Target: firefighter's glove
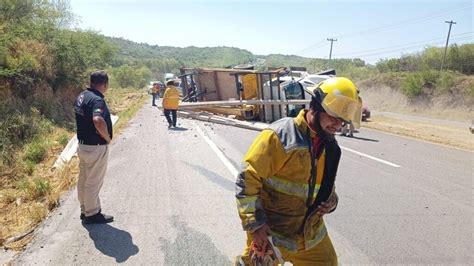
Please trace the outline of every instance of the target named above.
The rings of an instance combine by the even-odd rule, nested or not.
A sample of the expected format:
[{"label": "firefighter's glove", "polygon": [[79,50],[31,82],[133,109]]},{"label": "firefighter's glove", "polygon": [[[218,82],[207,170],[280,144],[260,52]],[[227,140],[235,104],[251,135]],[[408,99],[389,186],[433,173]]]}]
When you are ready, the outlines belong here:
[{"label": "firefighter's glove", "polygon": [[250,248],[250,265],[253,266],[273,266],[278,265],[278,261],[275,255],[274,251],[268,241],[266,242],[264,247],[256,245],[255,242],[252,241]]},{"label": "firefighter's glove", "polygon": [[321,217],[326,214],[329,213],[331,213],[336,208],[338,201],[338,197],[336,193],[334,191],[330,196],[326,202],[322,202],[317,208],[317,214]]},{"label": "firefighter's glove", "polygon": [[274,265],[278,265],[276,257],[271,244],[269,243],[268,236],[270,232],[269,226],[265,224],[253,232],[251,232],[252,238],[252,242],[250,246],[250,265],[259,266]]},{"label": "firefighter's glove", "polygon": [[259,227],[255,230],[250,232],[251,233],[252,241],[259,247],[265,247],[267,244],[268,246],[268,237],[270,234],[270,229],[268,225],[267,224],[263,224],[263,225]]}]

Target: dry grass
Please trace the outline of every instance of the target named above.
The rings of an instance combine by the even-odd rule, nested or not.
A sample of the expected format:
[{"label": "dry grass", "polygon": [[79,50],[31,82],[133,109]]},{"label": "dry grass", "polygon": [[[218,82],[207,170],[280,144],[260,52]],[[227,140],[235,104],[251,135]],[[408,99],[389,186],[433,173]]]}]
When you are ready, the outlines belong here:
[{"label": "dry grass", "polygon": [[[2,226],[0,236],[0,244],[10,237],[17,235],[29,230],[39,224],[54,207],[58,206],[61,193],[71,188],[76,183],[78,163],[76,158],[59,171],[52,171],[51,167],[56,159],[56,154],[51,153],[43,162],[37,165],[34,173],[30,176],[26,176],[17,181],[18,185],[14,183],[13,188],[0,190],[0,217]],[[15,249],[23,246],[15,242],[4,247]]]},{"label": "dry grass", "polygon": [[460,127],[436,124],[436,123],[416,121],[410,121],[384,116],[373,116],[368,123],[363,123],[362,126],[365,127],[395,134],[414,138],[458,148],[469,151],[474,151],[474,135],[470,133],[467,127]]},{"label": "dry grass", "polygon": [[148,94],[141,90],[141,91],[133,89],[111,89],[108,93],[107,97],[109,106],[113,114],[119,114],[119,119],[117,123],[114,128],[114,133],[119,134],[123,128],[125,128],[129,121],[143,105],[146,100],[148,100],[149,96]]},{"label": "dry grass", "polygon": [[[62,128],[54,128],[52,133],[37,141],[46,142],[47,151],[39,164],[27,163],[21,159],[7,171],[0,173],[0,247],[16,250],[22,249],[31,239],[31,235],[4,246],[5,241],[11,237],[19,235],[32,229],[42,222],[49,212],[58,206],[61,194],[69,190],[76,184],[78,175],[78,161],[75,157],[60,170],[53,171],[51,168],[67,142],[75,133],[69,132]],[[143,105],[147,94],[131,89],[111,89],[106,96],[111,112],[120,116],[119,122],[114,129],[116,134],[127,125],[128,121]],[[15,155],[19,158],[25,158],[26,149],[21,151],[17,151]]]}]

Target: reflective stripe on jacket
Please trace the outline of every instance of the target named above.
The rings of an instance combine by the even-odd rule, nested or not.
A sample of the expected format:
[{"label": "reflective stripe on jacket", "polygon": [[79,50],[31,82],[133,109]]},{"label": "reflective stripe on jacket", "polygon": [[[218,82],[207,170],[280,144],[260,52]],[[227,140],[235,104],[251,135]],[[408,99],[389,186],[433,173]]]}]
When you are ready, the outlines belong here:
[{"label": "reflective stripe on jacket", "polygon": [[275,244],[291,251],[298,251],[298,243],[304,242],[304,248],[308,249],[319,243],[326,234],[326,229],[323,219],[316,215],[315,206],[324,201],[334,192],[334,182],[341,153],[340,149],[335,139],[325,143],[320,158],[315,162],[316,184],[311,200],[311,205],[308,209],[307,202],[309,191],[309,180],[311,176],[311,156],[309,146],[313,144],[311,139],[316,133],[310,130],[305,120],[306,110],[302,110],[296,118],[284,118],[270,125],[270,128],[263,130],[258,136],[250,147],[243,161],[243,169],[238,176],[236,184],[236,193],[238,209],[244,230],[253,230],[266,223],[270,227]]},{"label": "reflective stripe on jacket", "polygon": [[179,98],[180,92],[177,88],[173,86],[168,86],[170,87],[167,87],[163,96],[163,107],[166,109],[171,109],[175,110],[178,109],[179,102]]}]

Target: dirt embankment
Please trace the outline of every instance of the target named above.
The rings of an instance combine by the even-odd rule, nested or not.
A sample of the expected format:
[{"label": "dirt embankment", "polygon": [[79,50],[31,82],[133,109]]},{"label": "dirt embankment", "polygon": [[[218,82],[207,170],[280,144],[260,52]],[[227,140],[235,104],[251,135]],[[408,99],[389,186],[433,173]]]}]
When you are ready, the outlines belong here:
[{"label": "dirt embankment", "polygon": [[[360,82],[359,86],[364,103],[373,113],[372,117],[367,123],[363,123],[362,126],[396,134],[415,138],[446,145],[471,151],[474,151],[474,134],[471,134],[468,128],[474,118],[474,98],[468,97],[461,93],[454,93],[458,91],[455,87],[447,93],[439,95],[432,95],[420,97],[410,98],[402,94],[400,90],[392,88],[387,85],[378,85],[371,82]],[[458,86],[474,86],[474,77],[466,80],[464,84]]]}]

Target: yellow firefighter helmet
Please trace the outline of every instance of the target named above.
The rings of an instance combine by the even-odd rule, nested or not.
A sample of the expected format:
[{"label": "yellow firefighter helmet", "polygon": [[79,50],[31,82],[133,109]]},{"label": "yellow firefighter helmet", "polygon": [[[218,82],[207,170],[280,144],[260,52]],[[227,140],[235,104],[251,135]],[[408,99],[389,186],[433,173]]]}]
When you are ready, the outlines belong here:
[{"label": "yellow firefighter helmet", "polygon": [[343,77],[332,77],[319,83],[314,91],[313,101],[315,101],[323,108],[325,112],[332,116],[347,122],[353,123],[355,127],[360,127],[361,102],[359,100],[358,92],[357,88],[351,80]]}]

